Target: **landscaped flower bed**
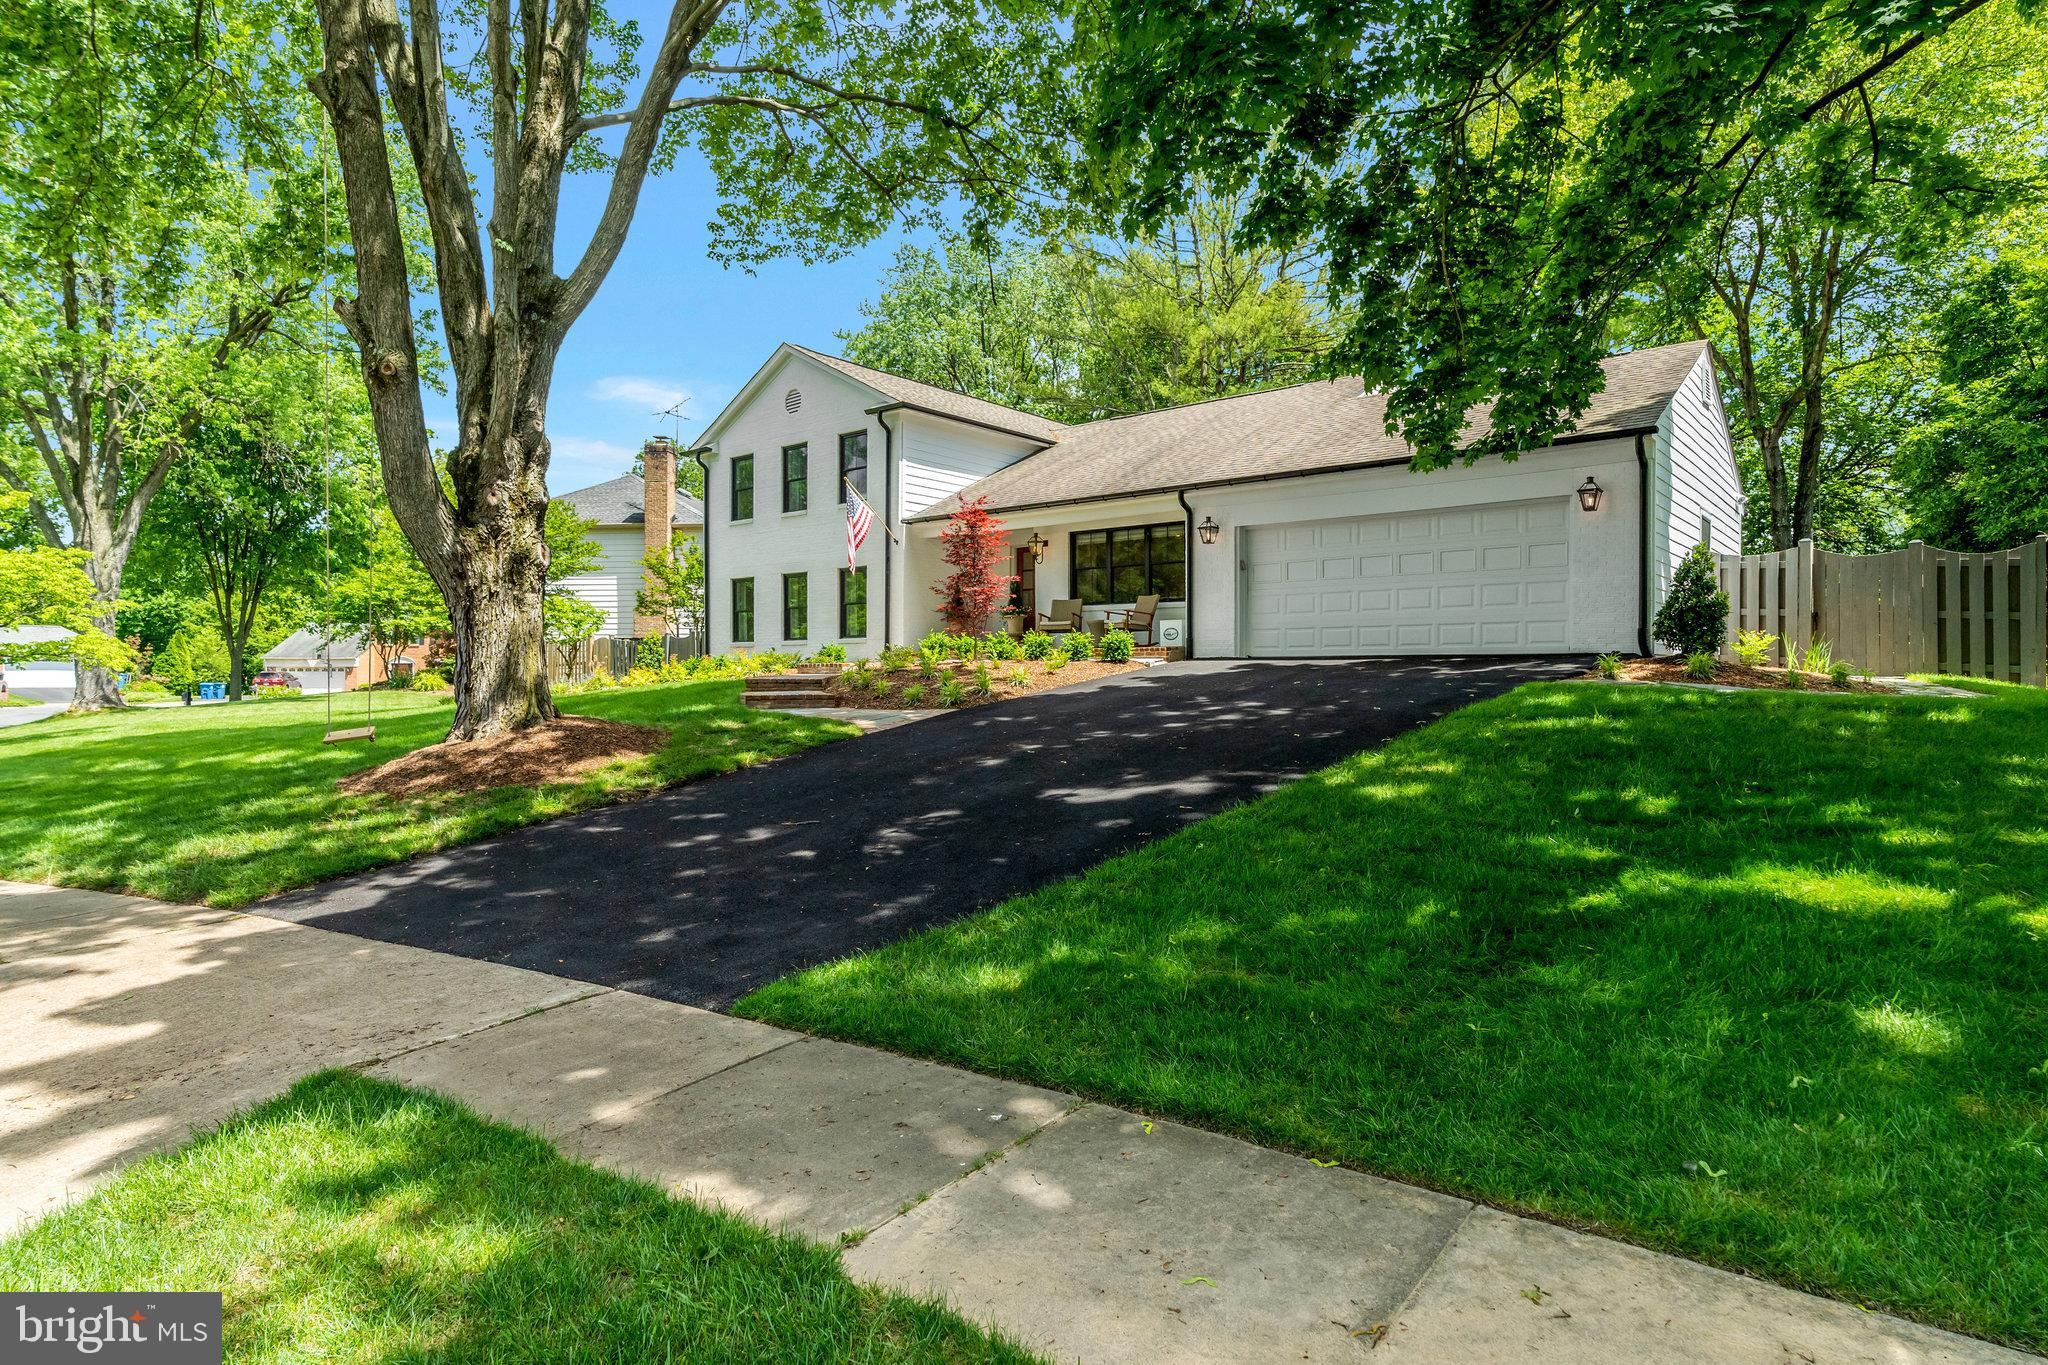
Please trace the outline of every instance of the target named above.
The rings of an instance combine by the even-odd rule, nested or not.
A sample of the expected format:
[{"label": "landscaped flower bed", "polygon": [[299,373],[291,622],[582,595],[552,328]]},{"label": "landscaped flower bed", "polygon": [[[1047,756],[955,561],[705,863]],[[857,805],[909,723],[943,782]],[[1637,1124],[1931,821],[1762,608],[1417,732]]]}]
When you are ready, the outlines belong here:
[{"label": "landscaped flower bed", "polygon": [[1612,681],[1704,684],[1751,689],[1802,690],[1829,693],[1893,693],[1895,688],[1851,676],[1839,681],[1828,674],[1715,660],[1709,673],[1696,672],[1683,657],[1671,656],[1651,658],[1620,660],[1584,676]]},{"label": "landscaped flower bed", "polygon": [[899,709],[938,709],[994,701],[1084,682],[1146,666],[1133,660],[1134,643],[1127,632],[1111,629],[1098,640],[1078,633],[1055,637],[1034,630],[1016,638],[1004,633],[979,636],[933,632],[913,648],[900,646],[885,649],[878,660],[856,662],[826,684],[848,706]]},{"label": "landscaped flower bed", "polygon": [[895,668],[855,665],[831,679],[829,689],[849,707],[884,709],[941,709],[1007,699],[1131,671],[1147,666],[1136,662],[1113,663],[1093,659],[1065,661],[1056,665],[1038,659],[998,663],[938,662],[928,672],[920,665]]}]

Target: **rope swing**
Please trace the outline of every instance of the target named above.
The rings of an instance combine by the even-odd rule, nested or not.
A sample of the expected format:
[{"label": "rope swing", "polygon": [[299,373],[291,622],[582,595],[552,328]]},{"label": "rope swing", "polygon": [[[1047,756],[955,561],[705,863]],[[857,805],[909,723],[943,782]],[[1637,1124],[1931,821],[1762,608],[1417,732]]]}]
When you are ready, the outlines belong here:
[{"label": "rope swing", "polygon": [[[365,725],[358,727],[335,729],[334,705],[335,689],[332,647],[335,623],[332,548],[333,514],[332,492],[334,451],[331,435],[328,328],[324,313],[319,316],[320,398],[323,489],[324,613],[323,630],[324,670],[326,674],[326,731],[321,742],[327,744],[376,739],[373,718],[374,678],[365,687]],[[323,122],[319,139],[322,168],[322,281],[327,287],[329,312],[333,304],[333,285],[326,275],[331,257],[331,192],[326,130]],[[376,635],[374,584],[374,531],[366,557],[365,584],[369,619],[363,642],[367,649]]]}]

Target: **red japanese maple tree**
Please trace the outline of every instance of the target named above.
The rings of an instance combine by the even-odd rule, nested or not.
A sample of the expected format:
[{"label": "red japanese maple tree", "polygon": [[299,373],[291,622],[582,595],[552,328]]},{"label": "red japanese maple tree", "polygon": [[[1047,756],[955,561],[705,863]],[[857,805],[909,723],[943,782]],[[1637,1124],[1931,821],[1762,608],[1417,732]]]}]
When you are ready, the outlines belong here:
[{"label": "red japanese maple tree", "polygon": [[950,633],[977,634],[1005,596],[1016,576],[999,572],[1010,554],[1005,524],[986,510],[986,496],[965,502],[950,515],[940,534],[943,558],[954,570],[933,589],[943,600],[941,610]]}]

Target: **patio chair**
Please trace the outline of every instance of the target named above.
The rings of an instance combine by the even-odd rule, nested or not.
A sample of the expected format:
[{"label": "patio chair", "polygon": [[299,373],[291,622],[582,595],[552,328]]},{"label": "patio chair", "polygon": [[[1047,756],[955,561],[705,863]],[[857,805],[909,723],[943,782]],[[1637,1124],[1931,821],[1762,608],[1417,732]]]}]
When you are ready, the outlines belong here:
[{"label": "patio chair", "polygon": [[1083,629],[1083,603],[1078,599],[1057,599],[1052,602],[1048,610],[1037,614],[1037,628],[1050,633],[1063,633],[1076,632]]},{"label": "patio chair", "polygon": [[1150,645],[1154,621],[1161,598],[1158,594],[1137,597],[1132,609],[1110,613],[1109,625],[1113,628],[1120,628],[1135,636],[1141,632],[1147,637],[1143,643]]}]

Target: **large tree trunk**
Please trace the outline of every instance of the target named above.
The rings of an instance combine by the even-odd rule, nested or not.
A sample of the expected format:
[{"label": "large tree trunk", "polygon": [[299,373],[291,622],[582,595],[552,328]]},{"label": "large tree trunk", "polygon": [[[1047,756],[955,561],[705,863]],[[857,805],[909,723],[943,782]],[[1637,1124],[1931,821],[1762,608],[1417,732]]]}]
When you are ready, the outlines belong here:
[{"label": "large tree trunk", "polygon": [[[114,603],[118,602],[120,584],[130,546],[118,538],[111,525],[94,510],[88,511],[78,524],[76,544],[90,555],[86,569],[93,582],[97,599],[107,608],[94,617],[94,626],[112,638],[118,635]],[[106,668],[81,664],[75,669],[75,686],[71,710],[85,712],[125,707],[116,676]]]},{"label": "large tree trunk", "polygon": [[540,460],[523,460],[523,476],[510,480],[506,495],[484,504],[498,513],[473,524],[458,524],[456,539],[457,584],[447,596],[456,637],[455,719],[448,738],[459,741],[506,733],[556,717],[545,665],[542,605],[548,559],[543,529],[548,499],[544,485],[545,445]]}]

